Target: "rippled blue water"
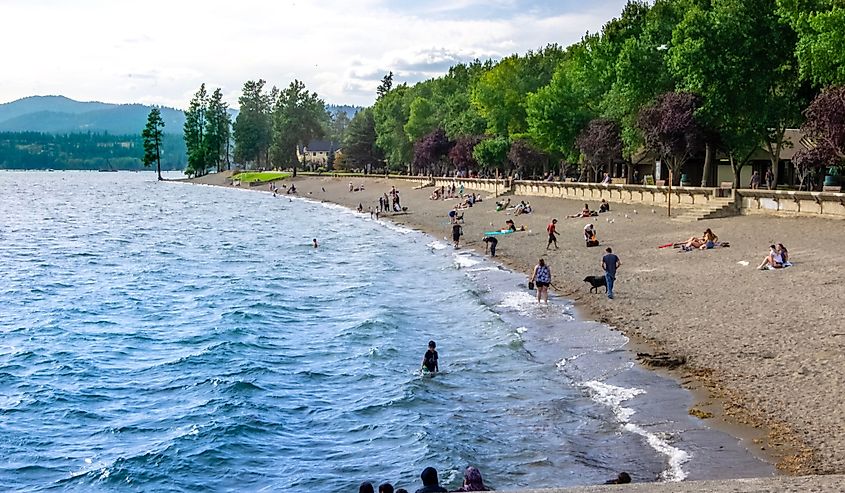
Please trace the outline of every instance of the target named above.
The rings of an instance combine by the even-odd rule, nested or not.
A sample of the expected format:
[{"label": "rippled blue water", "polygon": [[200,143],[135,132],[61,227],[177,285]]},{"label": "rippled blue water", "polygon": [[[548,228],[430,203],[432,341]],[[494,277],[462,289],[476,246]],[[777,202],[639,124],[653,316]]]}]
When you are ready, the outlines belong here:
[{"label": "rippled blue water", "polygon": [[[682,471],[690,477],[723,477],[769,471],[729,440],[684,415],[688,397],[670,382],[634,368],[618,334],[598,324],[577,322],[565,302],[538,309],[518,284],[525,279],[479,259],[442,250],[421,234],[401,231],[334,208],[247,191],[155,182],[150,173],[0,173],[0,274],[0,490],[145,491],[354,491],[360,481],[389,481],[414,491],[420,469],[433,464],[450,487],[457,487],[466,464],[479,465],[488,482],[499,489],[597,483],[626,468],[641,482]],[[416,372],[428,339],[437,339],[444,374],[430,380]],[[309,246],[315,236],[321,248]]]}]

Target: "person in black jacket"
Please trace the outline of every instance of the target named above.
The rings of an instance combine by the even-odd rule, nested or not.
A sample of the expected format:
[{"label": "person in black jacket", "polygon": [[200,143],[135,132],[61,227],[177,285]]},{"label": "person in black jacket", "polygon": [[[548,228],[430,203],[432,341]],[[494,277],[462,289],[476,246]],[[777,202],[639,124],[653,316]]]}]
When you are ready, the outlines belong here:
[{"label": "person in black jacket", "polygon": [[423,488],[417,489],[415,493],[446,493],[449,491],[439,485],[439,481],[436,469],[432,467],[426,467],[421,474],[421,479],[423,483]]}]

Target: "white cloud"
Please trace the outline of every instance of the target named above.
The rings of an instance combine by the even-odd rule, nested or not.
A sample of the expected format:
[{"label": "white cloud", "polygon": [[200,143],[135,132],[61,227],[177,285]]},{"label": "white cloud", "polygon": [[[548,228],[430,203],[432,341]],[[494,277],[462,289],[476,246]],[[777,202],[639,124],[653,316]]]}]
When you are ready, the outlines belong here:
[{"label": "white cloud", "polygon": [[555,43],[566,45],[579,39],[586,30],[594,31],[621,10],[625,0],[608,0],[578,11],[567,2],[496,0],[482,2],[478,0],[399,2],[383,0],[283,0],[268,2],[258,0],[148,1],[142,2],[95,0],[3,0],[3,19],[0,28],[0,45],[5,46],[0,83],[0,102],[35,94],[63,94],[76,99],[152,103],[183,107],[203,81],[210,87],[221,87],[234,107],[244,80],[261,78],[283,87],[296,77],[329,102],[370,104],[381,76],[392,69],[401,83],[404,76],[411,82],[445,72],[449,65],[475,58],[495,58]]}]

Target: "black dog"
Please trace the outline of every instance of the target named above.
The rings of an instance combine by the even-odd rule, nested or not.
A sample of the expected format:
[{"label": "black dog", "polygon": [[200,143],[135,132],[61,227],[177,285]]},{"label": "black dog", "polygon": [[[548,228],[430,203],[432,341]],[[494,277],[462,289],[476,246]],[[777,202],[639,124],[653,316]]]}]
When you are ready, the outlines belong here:
[{"label": "black dog", "polygon": [[607,292],[606,280],[605,276],[586,276],[583,281],[588,283],[592,285],[590,292],[594,291],[598,294],[597,287],[605,286],[605,292]]}]

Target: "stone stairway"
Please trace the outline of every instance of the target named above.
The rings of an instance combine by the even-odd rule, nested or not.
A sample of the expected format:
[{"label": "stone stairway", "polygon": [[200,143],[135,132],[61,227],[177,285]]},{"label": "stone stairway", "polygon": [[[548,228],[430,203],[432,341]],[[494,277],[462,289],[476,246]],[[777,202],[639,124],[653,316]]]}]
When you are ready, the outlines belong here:
[{"label": "stone stairway", "polygon": [[733,198],[714,198],[703,204],[698,204],[681,208],[673,209],[672,219],[679,222],[693,222],[705,219],[709,219],[733,216],[737,214]]}]

